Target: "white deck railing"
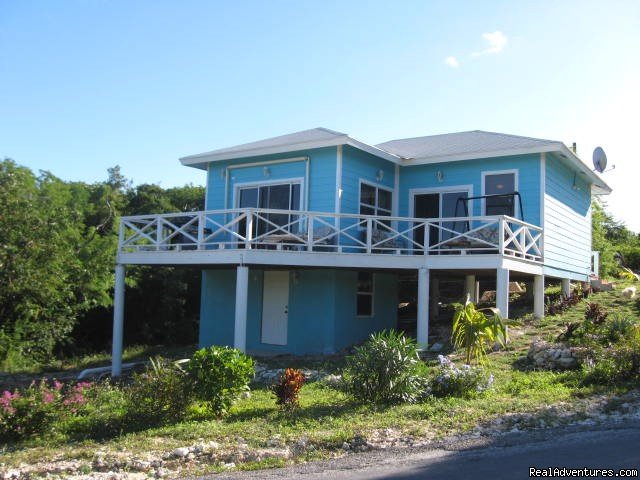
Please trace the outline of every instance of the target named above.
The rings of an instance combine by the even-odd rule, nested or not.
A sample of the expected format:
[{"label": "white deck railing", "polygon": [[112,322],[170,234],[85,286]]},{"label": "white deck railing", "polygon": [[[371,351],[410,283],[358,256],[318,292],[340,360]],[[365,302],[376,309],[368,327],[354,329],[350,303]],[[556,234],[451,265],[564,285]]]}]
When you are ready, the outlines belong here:
[{"label": "white deck railing", "polygon": [[542,261],[542,228],[507,216],[482,216],[429,219],[246,208],[197,212],[132,216],[121,218],[119,251],[123,253],[150,251],[214,250],[237,249],[262,249],[353,254],[438,255],[465,254],[501,254],[538,262]]}]

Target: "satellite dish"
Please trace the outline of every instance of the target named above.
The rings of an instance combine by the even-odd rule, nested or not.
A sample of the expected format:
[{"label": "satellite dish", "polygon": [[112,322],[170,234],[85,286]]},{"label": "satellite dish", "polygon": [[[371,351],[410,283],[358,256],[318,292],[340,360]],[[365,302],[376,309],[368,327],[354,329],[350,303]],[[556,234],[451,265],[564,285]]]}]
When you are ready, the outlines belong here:
[{"label": "satellite dish", "polygon": [[607,165],[607,157],[603,149],[599,146],[594,149],[593,156],[593,162],[594,168],[597,172],[602,173],[606,169]]}]

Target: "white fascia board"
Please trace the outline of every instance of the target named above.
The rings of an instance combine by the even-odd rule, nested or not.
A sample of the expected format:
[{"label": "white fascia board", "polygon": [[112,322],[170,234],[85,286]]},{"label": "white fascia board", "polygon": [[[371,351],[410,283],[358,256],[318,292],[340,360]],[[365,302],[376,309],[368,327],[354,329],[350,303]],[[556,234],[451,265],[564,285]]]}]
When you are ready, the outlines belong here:
[{"label": "white fascia board", "polygon": [[392,162],[396,164],[401,164],[402,158],[394,154],[392,154],[386,151],[351,138],[348,138],[346,144],[354,147],[371,154]]}]

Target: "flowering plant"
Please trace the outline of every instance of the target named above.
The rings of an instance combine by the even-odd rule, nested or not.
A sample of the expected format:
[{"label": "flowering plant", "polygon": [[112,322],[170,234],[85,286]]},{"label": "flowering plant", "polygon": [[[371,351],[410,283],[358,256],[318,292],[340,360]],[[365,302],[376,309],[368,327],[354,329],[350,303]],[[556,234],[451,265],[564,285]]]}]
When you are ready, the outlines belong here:
[{"label": "flowering plant", "polygon": [[494,378],[492,374],[487,374],[483,368],[479,366],[471,366],[467,364],[458,367],[448,358],[442,355],[438,355],[439,366],[440,372],[433,381],[431,385],[431,393],[436,396],[448,396],[471,397],[482,393],[489,389],[493,384]]},{"label": "flowering plant", "polygon": [[50,426],[55,418],[69,413],[75,414],[80,406],[87,402],[83,392],[93,385],[84,381],[66,389],[61,382],[54,380],[51,385],[44,379],[38,383],[32,382],[30,386],[23,390],[3,391],[0,397],[0,437],[7,440],[17,440],[43,431]]}]

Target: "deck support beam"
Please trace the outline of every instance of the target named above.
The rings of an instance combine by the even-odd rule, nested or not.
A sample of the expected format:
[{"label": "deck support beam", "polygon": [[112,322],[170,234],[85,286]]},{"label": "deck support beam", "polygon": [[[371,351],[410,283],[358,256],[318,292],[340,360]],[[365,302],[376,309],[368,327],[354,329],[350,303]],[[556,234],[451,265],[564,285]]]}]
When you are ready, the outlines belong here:
[{"label": "deck support beam", "polygon": [[476,286],[476,279],[475,275],[465,275],[465,281],[464,288],[465,302],[467,297],[469,298],[471,302],[476,303],[478,300],[476,292],[477,291]]},{"label": "deck support beam", "polygon": [[499,310],[502,318],[508,318],[509,314],[509,270],[504,268],[497,268],[496,285],[496,306]]},{"label": "deck support beam", "polygon": [[569,297],[571,294],[571,290],[570,279],[566,278],[562,278],[561,283],[562,296]]},{"label": "deck support beam", "polygon": [[115,281],[113,311],[113,325],[112,348],[112,366],[111,371],[112,377],[117,377],[121,375],[122,371],[123,337],[124,308],[125,286],[125,266],[122,264],[117,264],[115,268]]},{"label": "deck support beam", "polygon": [[234,347],[243,352],[247,351],[246,350],[247,312],[248,302],[248,288],[249,268],[245,266],[241,265],[237,267],[236,287],[235,310],[234,337]]},{"label": "deck support beam", "polygon": [[417,331],[416,335],[418,346],[425,349],[428,347],[429,315],[429,269],[423,267],[418,270],[418,295],[417,318]]},{"label": "deck support beam", "polygon": [[534,317],[540,319],[544,317],[544,275],[535,275],[533,285],[533,309]]}]

